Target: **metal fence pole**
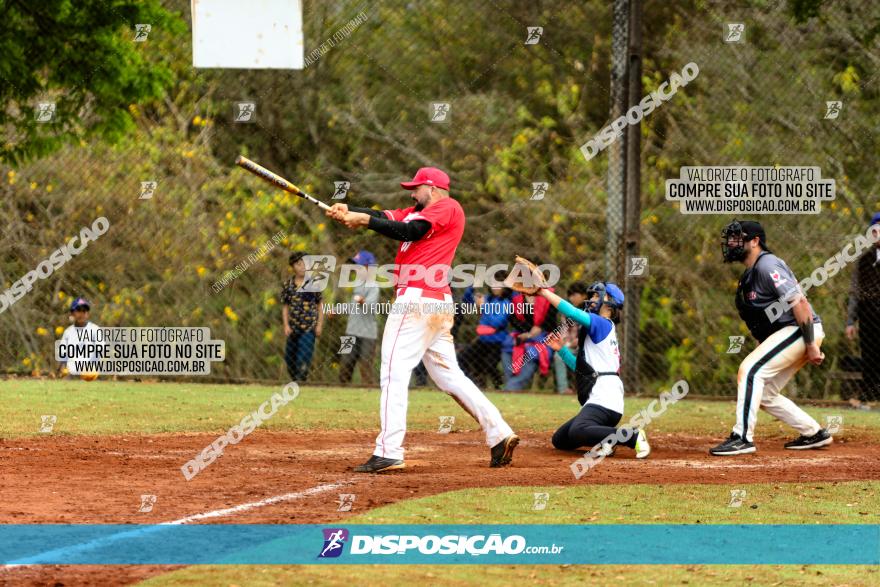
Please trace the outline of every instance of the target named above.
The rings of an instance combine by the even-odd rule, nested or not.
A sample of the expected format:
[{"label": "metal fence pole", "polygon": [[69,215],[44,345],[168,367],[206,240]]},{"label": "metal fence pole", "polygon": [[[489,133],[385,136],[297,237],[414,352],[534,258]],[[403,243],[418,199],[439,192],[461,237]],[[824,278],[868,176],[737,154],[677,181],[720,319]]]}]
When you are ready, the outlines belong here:
[{"label": "metal fence pole", "polygon": [[[606,221],[607,237],[605,253],[605,280],[618,281],[621,274],[622,248],[622,239],[624,227],[626,182],[625,160],[626,156],[626,133],[622,134],[609,148],[609,157],[607,181],[607,204]],[[611,98],[610,117],[612,121],[624,115],[627,105],[627,82],[626,78],[627,60],[629,0],[614,0],[613,9],[611,70],[610,89]]]},{"label": "metal fence pole", "polygon": [[[641,209],[640,192],[640,147],[641,123],[627,127],[625,229],[625,260],[639,255]],[[636,392],[639,388],[639,340],[641,277],[630,275],[630,263],[626,263],[625,285],[626,308],[623,321],[623,363],[626,367],[623,371],[625,388]],[[638,103],[642,93],[641,75],[642,71],[641,48],[642,42],[641,20],[642,12],[642,0],[631,0],[629,19],[628,94],[629,108]]]}]

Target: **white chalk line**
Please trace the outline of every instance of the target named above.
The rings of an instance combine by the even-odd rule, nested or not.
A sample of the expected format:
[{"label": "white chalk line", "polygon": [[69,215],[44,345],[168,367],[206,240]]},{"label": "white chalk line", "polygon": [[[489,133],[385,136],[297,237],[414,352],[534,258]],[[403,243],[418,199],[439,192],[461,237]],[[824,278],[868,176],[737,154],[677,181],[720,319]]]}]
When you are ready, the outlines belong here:
[{"label": "white chalk line", "polygon": [[286,501],[301,499],[350,485],[353,481],[339,481],[333,483],[316,486],[303,491],[284,494],[267,498],[259,501],[242,504],[228,508],[206,512],[130,531],[121,532],[79,544],[43,552],[14,563],[5,564],[0,567],[0,571],[40,564],[32,561],[40,560],[47,556],[53,556],[75,554],[111,544],[125,538],[143,535],[159,531],[171,526],[188,524],[192,522],[208,519],[223,517],[266,506]]}]

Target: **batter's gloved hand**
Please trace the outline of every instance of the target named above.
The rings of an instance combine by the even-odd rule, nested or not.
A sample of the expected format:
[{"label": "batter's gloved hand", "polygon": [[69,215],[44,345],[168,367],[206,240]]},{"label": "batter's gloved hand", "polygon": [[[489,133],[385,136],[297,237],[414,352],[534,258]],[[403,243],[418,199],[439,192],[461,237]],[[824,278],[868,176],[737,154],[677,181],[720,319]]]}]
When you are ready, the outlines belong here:
[{"label": "batter's gloved hand", "polygon": [[543,275],[536,265],[530,261],[517,255],[515,258],[515,264],[510,273],[504,281],[503,285],[515,291],[530,295],[534,295],[543,288],[547,287],[546,282]]}]

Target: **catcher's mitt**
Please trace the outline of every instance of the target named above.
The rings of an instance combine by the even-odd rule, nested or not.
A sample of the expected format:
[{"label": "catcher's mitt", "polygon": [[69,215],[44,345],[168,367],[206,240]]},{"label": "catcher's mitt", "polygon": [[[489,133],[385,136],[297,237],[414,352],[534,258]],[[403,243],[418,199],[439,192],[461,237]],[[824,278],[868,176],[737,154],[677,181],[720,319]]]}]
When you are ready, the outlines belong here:
[{"label": "catcher's mitt", "polygon": [[503,283],[504,286],[518,292],[527,294],[534,295],[541,289],[547,286],[543,275],[536,265],[530,261],[517,255],[515,258],[515,264],[511,271]]}]

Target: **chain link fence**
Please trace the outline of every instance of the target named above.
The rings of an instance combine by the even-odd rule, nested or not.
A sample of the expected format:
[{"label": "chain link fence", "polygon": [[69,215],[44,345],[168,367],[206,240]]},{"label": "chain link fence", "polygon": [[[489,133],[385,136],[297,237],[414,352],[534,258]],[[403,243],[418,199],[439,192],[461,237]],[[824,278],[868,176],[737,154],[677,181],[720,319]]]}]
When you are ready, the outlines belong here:
[{"label": "chain link fence", "polygon": [[[580,148],[613,119],[611,78],[621,65],[612,59],[613,27],[625,26],[630,0],[613,3],[503,2],[450,6],[441,2],[305,3],[306,68],[301,71],[192,70],[190,37],[155,27],[139,49],[144,60],[169,67],[175,83],[161,100],[123,106],[134,128],[113,144],[86,140],[25,163],[4,163],[0,207],[7,224],[1,238],[0,282],[5,292],[96,219],[106,218],[110,228],[0,312],[0,366],[7,374],[47,376],[55,370],[53,343],[68,324],[69,304],[77,295],[91,300],[91,320],[102,326],[209,326],[215,339],[226,340],[226,361],[213,365],[211,381],[287,381],[281,294],[291,252],[331,256],[340,264],[366,248],[380,264],[393,263],[397,243],[370,232],[348,232],[296,197],[280,191],[233,167],[241,153],[286,177],[320,200],[394,209],[410,205],[399,185],[422,166],[439,166],[452,176],[452,193],[468,213],[468,225],[455,262],[480,264],[511,263],[515,253],[560,267],[559,291],[615,275],[623,287],[624,271],[641,285],[638,326],[638,393],[652,393],[683,377],[697,394],[733,395],[738,365],[754,345],[732,302],[742,266],[721,264],[720,231],[734,215],[686,215],[665,199],[665,180],[678,177],[683,165],[811,165],[836,182],[837,199],[816,215],[761,215],[770,246],[802,280],[866,229],[871,215],[880,209],[876,165],[878,117],[878,8],[870,2],[845,1],[803,17],[788,2],[684,2],[643,5],[642,92],[645,96],[691,61],[699,66],[699,76],[641,120],[639,260],[623,257],[624,177],[622,140],[587,161]],[[826,363],[797,374],[793,394],[828,398],[877,393],[861,383],[860,361],[870,368],[880,325],[876,267],[866,261],[857,298],[858,337],[845,336],[854,261],[807,293],[825,326]],[[315,344],[307,382],[339,385],[348,318],[327,315]],[[465,357],[474,356],[479,316],[468,313],[456,317],[455,339]],[[355,370],[351,384],[373,385],[378,372],[378,343],[365,370]],[[566,388],[551,368],[524,388],[550,392]],[[336,286],[336,276],[322,293],[323,304],[349,302],[355,292]],[[500,360],[482,383],[489,389],[505,386]],[[165,6],[188,22],[189,3],[169,1]],[[393,289],[380,287],[379,302],[391,302]],[[471,301],[464,290],[455,289],[456,301]],[[120,35],[135,24],[120,21]]]}]

